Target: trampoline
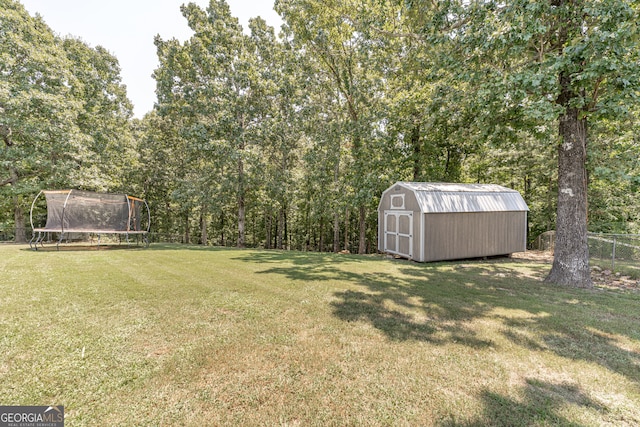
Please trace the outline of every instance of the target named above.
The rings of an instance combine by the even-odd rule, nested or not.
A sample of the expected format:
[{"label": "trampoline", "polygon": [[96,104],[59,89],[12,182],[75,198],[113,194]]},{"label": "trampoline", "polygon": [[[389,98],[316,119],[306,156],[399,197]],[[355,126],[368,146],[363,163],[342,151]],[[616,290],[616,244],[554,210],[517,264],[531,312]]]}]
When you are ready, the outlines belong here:
[{"label": "trampoline", "polygon": [[[140,237],[146,248],[149,244],[148,234],[150,227],[150,213],[148,205],[145,200],[123,194],[112,194],[75,190],[59,190],[51,191],[43,190],[34,199],[31,206],[30,219],[33,235],[29,244],[32,249],[37,250],[39,245],[43,248],[45,239],[53,233],[60,235],[55,248],[73,233],[97,235],[99,246],[101,234],[124,236],[128,245],[132,236]],[[44,227],[34,227],[34,210],[38,209],[37,201],[44,194],[46,201],[46,223]],[[147,210],[143,219],[143,209]],[[145,222],[147,227],[142,227]]]}]

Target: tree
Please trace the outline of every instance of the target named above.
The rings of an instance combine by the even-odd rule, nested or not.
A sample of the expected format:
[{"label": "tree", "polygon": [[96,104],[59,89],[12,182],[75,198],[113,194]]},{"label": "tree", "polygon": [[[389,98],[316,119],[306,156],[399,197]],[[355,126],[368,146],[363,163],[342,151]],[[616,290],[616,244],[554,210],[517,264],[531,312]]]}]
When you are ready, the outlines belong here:
[{"label": "tree", "polygon": [[0,153],[0,160],[5,168],[0,169],[0,189],[13,204],[16,241],[25,241],[25,211],[31,199],[43,188],[80,187],[101,190],[122,188],[125,173],[136,165],[129,125],[131,106],[120,80],[118,60],[101,47],[94,49],[74,38],[61,39],[55,36],[39,16],[32,18],[18,2],[2,0],[0,11],[0,132],[5,148]]},{"label": "tree", "polygon": [[82,136],[76,124],[79,105],[69,89],[76,83],[66,56],[59,42],[40,17],[31,18],[22,5],[13,0],[0,0],[0,110],[2,114],[0,121],[1,134],[4,142],[0,155],[0,190],[3,194],[2,200],[9,200],[13,211],[17,243],[26,241],[24,214],[28,201],[42,186],[57,186],[70,181],[81,157]]},{"label": "tree", "polygon": [[[374,194],[373,182],[365,178],[372,165],[369,161],[372,153],[367,150],[367,144],[373,133],[376,86],[381,82],[376,77],[370,56],[372,50],[364,41],[362,36],[349,17],[349,13],[357,8],[356,2],[346,2],[307,0],[277,0],[276,9],[280,12],[301,48],[307,51],[318,63],[323,74],[332,85],[331,94],[336,97],[335,103],[342,107],[344,116],[344,128],[348,136],[345,142],[349,150],[351,164],[345,169],[347,173],[348,189],[358,211],[358,253],[366,253],[367,217],[367,208]],[[338,224],[336,211],[336,219],[334,224]]]},{"label": "tree", "polygon": [[164,41],[156,37],[156,44],[161,65],[155,74],[157,80],[161,114],[168,114],[177,119],[181,127],[180,131],[192,153],[200,154],[201,167],[207,167],[209,178],[200,191],[213,187],[208,185],[215,181],[224,189],[234,189],[237,209],[237,247],[244,247],[246,243],[246,213],[250,174],[256,161],[253,147],[263,104],[252,40],[244,34],[236,18],[231,15],[229,7],[224,0],[211,0],[206,11],[192,3],[181,7],[182,12],[194,34],[182,45],[177,40]]},{"label": "tree", "polygon": [[133,127],[141,166],[134,175],[141,188],[140,194],[144,194],[153,215],[153,231],[159,234],[170,235],[181,233],[185,242],[189,241],[189,222],[182,220],[191,213],[173,195],[180,193],[180,185],[186,182],[185,175],[189,169],[186,163],[186,144],[179,134],[179,126],[169,117],[160,115],[154,110],[148,114]]},{"label": "tree", "polygon": [[[571,286],[591,287],[587,240],[587,179],[588,127],[605,116],[624,113],[625,107],[637,94],[639,70],[637,42],[638,7],[629,1],[582,1],[555,0],[547,2],[531,2],[525,1],[447,2],[442,5],[436,18],[423,27],[432,35],[439,31],[441,35],[455,41],[456,51],[453,57],[460,68],[459,77],[471,82],[478,89],[470,95],[484,98],[490,115],[486,120],[479,120],[479,124],[494,129],[499,122],[507,123],[536,133],[535,127],[555,123],[558,130],[557,145],[558,167],[558,197],[556,221],[557,239],[553,267],[546,281]],[[427,1],[407,1],[412,8],[426,7]]]},{"label": "tree", "polygon": [[264,211],[265,247],[282,249],[287,246],[290,213],[294,203],[296,180],[294,175],[298,167],[301,153],[300,144],[303,134],[301,125],[303,120],[302,107],[303,68],[301,64],[304,60],[290,43],[279,41],[276,37],[273,28],[269,27],[263,19],[257,18],[250,21],[252,55],[255,60],[257,75],[254,81],[254,90],[260,93],[260,101],[256,106],[256,139],[255,144],[259,151],[259,166],[254,180],[255,186],[263,189],[265,195],[257,196],[258,201]]},{"label": "tree", "polygon": [[636,234],[640,232],[640,201],[637,196],[640,186],[640,158],[638,154],[640,147],[640,124],[638,120],[639,110],[635,105],[629,115],[603,120],[591,127],[588,168],[589,178],[589,219],[590,231],[594,232],[617,233],[631,233]]},{"label": "tree", "polygon": [[80,131],[84,135],[83,156],[80,172],[81,176],[76,179],[84,186],[98,191],[125,190],[131,185],[126,182],[126,174],[137,167],[134,151],[130,120],[132,116],[132,106],[127,97],[126,88],[121,81],[118,59],[101,46],[92,48],[82,41],[69,37],[61,41],[70,63],[70,68],[75,78],[70,93],[81,104],[76,121]]}]

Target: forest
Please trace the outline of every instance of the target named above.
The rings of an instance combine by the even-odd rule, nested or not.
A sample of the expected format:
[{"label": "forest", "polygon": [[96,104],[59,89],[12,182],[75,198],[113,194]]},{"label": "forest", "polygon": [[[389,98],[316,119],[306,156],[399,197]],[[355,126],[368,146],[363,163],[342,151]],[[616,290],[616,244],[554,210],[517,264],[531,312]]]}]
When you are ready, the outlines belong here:
[{"label": "forest", "polygon": [[276,0],[275,7],[285,23],[277,30],[256,17],[243,29],[224,0],[211,0],[206,10],[194,4],[183,4],[175,19],[185,19],[194,34],[185,41],[155,37],[159,66],[155,71],[157,103],[141,120],[133,117],[117,58],[100,46],[92,47],[79,39],[55,35],[40,16],[32,17],[17,0],[0,0],[0,230],[15,230],[15,241],[29,240],[29,207],[39,190],[73,188],[109,192],[122,192],[146,198],[152,213],[152,230],[156,238],[210,245],[363,253],[376,252],[377,206],[382,191],[397,181],[493,183],[519,190],[529,206],[529,241],[549,229],[574,234],[572,227],[583,222],[590,232],[640,233],[640,183],[640,55],[638,29],[640,7],[636,1],[610,0],[485,1],[375,0]]}]

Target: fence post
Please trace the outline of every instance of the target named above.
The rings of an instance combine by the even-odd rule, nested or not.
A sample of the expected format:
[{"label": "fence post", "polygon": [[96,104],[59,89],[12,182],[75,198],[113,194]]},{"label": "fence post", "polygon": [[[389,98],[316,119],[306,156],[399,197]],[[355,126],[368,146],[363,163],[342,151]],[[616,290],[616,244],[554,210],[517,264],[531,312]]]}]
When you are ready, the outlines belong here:
[{"label": "fence post", "polygon": [[612,268],[611,266],[612,271],[615,271],[615,265],[616,247],[616,237],[614,234],[613,239],[612,258]]}]

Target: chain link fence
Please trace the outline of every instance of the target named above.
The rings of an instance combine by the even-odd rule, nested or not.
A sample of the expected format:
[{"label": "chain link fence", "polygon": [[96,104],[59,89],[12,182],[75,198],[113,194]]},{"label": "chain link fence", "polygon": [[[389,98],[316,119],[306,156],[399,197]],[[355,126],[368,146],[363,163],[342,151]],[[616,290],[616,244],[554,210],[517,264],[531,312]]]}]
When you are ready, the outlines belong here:
[{"label": "chain link fence", "polygon": [[[613,271],[640,277],[640,234],[620,234],[598,233],[588,233],[588,241],[591,266],[597,266],[605,270]],[[554,231],[548,231],[539,235],[533,243],[530,248],[534,250],[554,252],[556,236]]]},{"label": "chain link fence", "polygon": [[[588,241],[590,257],[591,261],[608,268],[613,269],[627,265],[640,268],[640,234],[620,234],[598,233],[588,233]],[[556,236],[554,231],[548,231],[538,236],[530,248],[536,250],[554,252]]]},{"label": "chain link fence", "polygon": [[632,269],[637,271],[640,267],[640,235],[636,234],[611,234],[589,233],[588,238],[590,257],[594,264],[609,268],[613,271],[616,271]]}]

